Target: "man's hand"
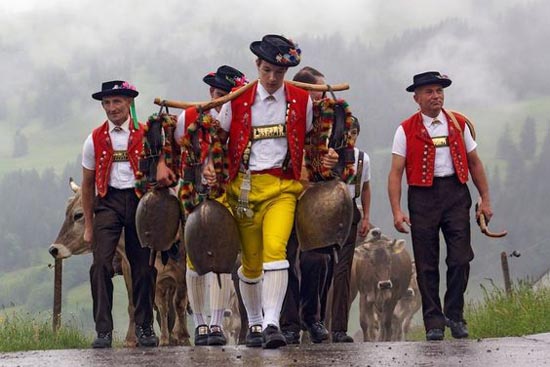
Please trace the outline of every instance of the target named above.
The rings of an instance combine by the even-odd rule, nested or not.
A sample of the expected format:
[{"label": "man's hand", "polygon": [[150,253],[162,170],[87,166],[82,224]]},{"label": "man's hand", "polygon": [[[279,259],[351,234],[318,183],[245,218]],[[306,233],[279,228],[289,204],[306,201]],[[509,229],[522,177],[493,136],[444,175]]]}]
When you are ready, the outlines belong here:
[{"label": "man's hand", "polygon": [[168,187],[169,186],[176,182],[177,178],[173,171],[165,164],[164,160],[159,160],[157,167],[156,180],[159,185]]},{"label": "man's hand", "polygon": [[331,169],[335,167],[338,162],[339,156],[337,152],[332,148],[329,148],[329,149],[328,153],[323,156],[322,159],[322,163],[325,168]]},{"label": "man's hand", "polygon": [[210,158],[204,166],[202,174],[208,185],[208,186],[212,186],[216,185],[217,181],[216,173],[214,167],[213,161]]},{"label": "man's hand", "polygon": [[412,226],[411,225],[409,217],[405,216],[403,212],[399,211],[398,213],[394,215],[394,226],[396,230],[402,233],[408,233],[408,230],[406,229],[404,224],[406,224],[410,227]]},{"label": "man's hand", "polygon": [[491,206],[490,200],[487,199],[483,200],[479,199],[476,212],[476,219],[479,224],[479,218],[482,213],[484,214],[485,218],[486,224],[488,224],[493,215],[493,212]]},{"label": "man's hand", "polygon": [[368,217],[363,217],[361,220],[359,227],[359,236],[362,237],[366,237],[366,236],[368,232],[372,227],[372,225],[370,222]]}]

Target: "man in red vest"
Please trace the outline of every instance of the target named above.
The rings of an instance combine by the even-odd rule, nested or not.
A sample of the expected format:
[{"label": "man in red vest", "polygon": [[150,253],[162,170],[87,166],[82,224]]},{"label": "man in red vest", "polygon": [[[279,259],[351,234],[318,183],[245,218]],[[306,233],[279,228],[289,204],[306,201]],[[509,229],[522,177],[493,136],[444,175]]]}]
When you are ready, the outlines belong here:
[{"label": "man in red vest", "polygon": [[[229,180],[227,187],[227,198],[238,223],[242,246],[242,265],[238,270],[242,299],[247,311],[249,326],[246,342],[247,347],[279,348],[287,343],[279,328],[280,313],[287,286],[289,263],[286,258],[286,246],[292,229],[297,198],[304,189],[299,181],[302,163],[305,134],[312,128],[312,102],[307,92],[283,81],[288,68],[299,64],[301,50],[291,41],[279,35],[267,35],[251,44],[250,49],[257,57],[256,64],[259,76],[259,83],[223,106],[218,117],[222,129],[229,134],[228,150]],[[324,163],[328,168],[337,164],[338,154],[333,149],[325,156]],[[216,178],[213,165],[209,164],[204,171],[204,176],[210,185],[215,184]]]},{"label": "man in red vest", "polygon": [[[190,305],[193,312],[193,318],[195,326],[194,342],[196,346],[215,345],[225,345],[227,340],[223,330],[223,314],[229,303],[231,284],[231,274],[219,274],[221,288],[214,280],[214,274],[210,273],[203,275],[198,275],[188,256],[187,261],[186,280]],[[227,65],[221,65],[216,72],[212,72],[203,77],[203,81],[210,86],[209,92],[212,99],[220,98],[229,93],[234,88],[243,86],[247,81],[245,75],[237,69]],[[188,126],[199,118],[199,111],[195,108],[188,108],[179,115],[174,135],[176,141],[180,143],[187,133]],[[176,177],[167,166],[161,157],[157,170],[157,181],[162,185],[168,186],[173,183]],[[210,324],[206,324],[206,294],[209,287],[209,301],[211,315]],[[218,116],[221,106],[205,112],[214,118]],[[200,148],[209,149],[206,140]],[[183,171],[187,168],[182,158]],[[180,172],[183,178],[185,172]]]},{"label": "man in red vest", "polygon": [[[464,296],[468,281],[471,260],[474,256],[470,241],[471,236],[469,212],[472,202],[466,183],[470,174],[482,200],[476,215],[478,219],[481,213],[489,220],[493,215],[490,201],[488,184],[483,165],[476,151],[477,145],[464,115],[444,109],[444,89],[451,84],[451,79],[435,71],[430,71],[413,76],[413,83],[406,90],[414,93],[414,99],[421,109],[400,124],[395,135],[392,150],[392,163],[388,180],[388,189],[395,227],[399,232],[408,233],[405,224],[410,226],[419,287],[422,296],[423,316],[427,340],[443,340],[445,325],[449,326],[454,338],[468,338],[468,330],[463,316]],[[447,248],[447,289],[442,310],[439,294],[439,233],[441,229]],[[408,207],[411,219],[401,210],[401,183],[404,170],[406,172],[408,184]]]},{"label": "man in red vest", "polygon": [[130,108],[134,99],[139,92],[127,82],[116,80],[103,83],[101,91],[93,94],[93,98],[100,101],[108,119],[98,127],[89,135],[84,144],[82,163],[83,169],[82,200],[85,222],[84,240],[92,243],[93,261],[90,271],[91,288],[93,300],[93,314],[96,327],[97,337],[91,345],[95,348],[111,348],[113,324],[112,315],[113,291],[112,277],[114,273],[112,263],[116,248],[123,229],[125,237],[125,248],[132,272],[133,301],[135,308],[136,334],[138,346],[153,347],[158,345],[158,338],[153,331],[153,308],[156,271],[154,267],[149,265],[150,249],[141,247],[136,231],[135,216],[140,194],[134,187],[138,170],[138,160],[143,147],[144,126],[130,117]]}]

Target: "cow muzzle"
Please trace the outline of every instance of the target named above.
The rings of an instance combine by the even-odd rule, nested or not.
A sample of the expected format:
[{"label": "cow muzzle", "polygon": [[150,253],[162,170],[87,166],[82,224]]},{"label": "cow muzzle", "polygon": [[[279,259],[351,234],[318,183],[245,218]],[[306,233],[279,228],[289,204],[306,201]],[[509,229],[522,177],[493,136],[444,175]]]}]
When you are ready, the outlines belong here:
[{"label": "cow muzzle", "polygon": [[385,281],[379,281],[377,285],[378,289],[383,290],[385,290],[392,289],[393,285],[391,280],[387,280]]}]

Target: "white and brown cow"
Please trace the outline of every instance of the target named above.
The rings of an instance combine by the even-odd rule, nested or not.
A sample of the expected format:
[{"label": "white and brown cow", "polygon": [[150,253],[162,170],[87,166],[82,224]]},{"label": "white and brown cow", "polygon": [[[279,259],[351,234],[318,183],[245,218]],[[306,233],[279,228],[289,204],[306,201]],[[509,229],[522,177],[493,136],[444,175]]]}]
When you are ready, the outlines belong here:
[{"label": "white and brown cow", "polygon": [[[157,277],[155,293],[155,306],[159,313],[159,320],[161,332],[160,345],[174,344],[179,345],[190,345],[187,327],[187,292],[185,278],[186,267],[184,249],[181,245],[178,261],[170,257],[165,266],[162,262],[160,252],[157,256],[155,263],[157,271]],[[91,244],[84,242],[83,236],[84,232],[84,219],[81,198],[81,189],[71,178],[70,183],[71,188],[75,194],[69,199],[66,210],[64,222],[55,241],[49,248],[49,252],[55,259],[63,259],[75,255],[91,253]],[[117,255],[121,260],[121,264],[128,295],[128,306],[129,324],[124,345],[130,347],[136,346],[134,315],[134,307],[132,299],[132,287],[130,265],[126,256],[124,246],[124,236],[122,235],[117,248]],[[174,315],[173,328],[168,328],[170,312]]]},{"label": "white and brown cow", "polygon": [[404,240],[393,240],[383,235],[379,227],[370,230],[365,240],[355,250],[352,268],[351,281],[351,300],[353,300],[359,292],[360,298],[360,324],[363,331],[363,341],[392,341],[392,321],[395,308],[399,300],[405,296],[410,282],[412,271],[412,263],[410,255],[406,249]]}]

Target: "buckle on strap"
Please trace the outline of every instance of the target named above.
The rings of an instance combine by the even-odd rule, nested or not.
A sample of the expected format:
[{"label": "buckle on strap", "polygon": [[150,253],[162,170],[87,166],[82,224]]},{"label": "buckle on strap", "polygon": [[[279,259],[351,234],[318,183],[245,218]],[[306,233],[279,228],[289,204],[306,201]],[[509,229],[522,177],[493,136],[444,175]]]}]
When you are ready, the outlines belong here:
[{"label": "buckle on strap", "polygon": [[129,159],[127,150],[115,150],[113,153],[113,161],[116,162],[121,162],[128,161]]},{"label": "buckle on strap", "polygon": [[235,208],[235,214],[237,218],[242,219],[246,218],[250,219],[254,216],[254,211],[250,208],[248,199],[251,188],[251,172],[248,168],[244,174],[242,182],[240,188],[240,193],[239,197],[238,202]]}]

